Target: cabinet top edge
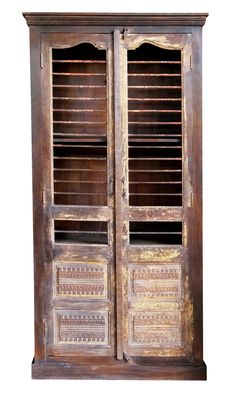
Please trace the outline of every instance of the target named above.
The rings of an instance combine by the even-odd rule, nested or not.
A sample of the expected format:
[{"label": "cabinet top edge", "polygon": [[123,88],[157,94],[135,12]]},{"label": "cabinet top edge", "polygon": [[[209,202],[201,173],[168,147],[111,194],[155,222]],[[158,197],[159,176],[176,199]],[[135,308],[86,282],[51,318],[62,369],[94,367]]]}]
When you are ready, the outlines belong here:
[{"label": "cabinet top edge", "polygon": [[93,25],[97,26],[102,25],[130,26],[135,25],[152,25],[156,26],[160,25],[186,26],[203,26],[209,13],[55,13],[27,12],[23,12],[23,15],[29,27],[30,26],[44,25],[51,26],[66,26],[86,25],[90,26]]}]

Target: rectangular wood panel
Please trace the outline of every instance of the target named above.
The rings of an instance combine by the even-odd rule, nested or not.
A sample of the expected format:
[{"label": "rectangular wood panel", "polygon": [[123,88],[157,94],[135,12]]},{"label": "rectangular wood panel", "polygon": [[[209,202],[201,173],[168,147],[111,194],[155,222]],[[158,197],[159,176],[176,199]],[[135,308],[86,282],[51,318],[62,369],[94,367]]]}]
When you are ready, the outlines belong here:
[{"label": "rectangular wood panel", "polygon": [[107,264],[85,263],[75,263],[71,264],[65,263],[55,263],[54,267],[55,287],[55,296],[66,298],[72,297],[78,299],[106,299],[108,295],[107,274]]},{"label": "rectangular wood panel", "polygon": [[151,346],[152,348],[157,347],[170,347],[175,346],[179,347],[182,343],[181,334],[181,314],[179,311],[165,312],[139,312],[129,311],[129,329],[130,335],[129,340],[130,340],[129,344],[134,345]]},{"label": "rectangular wood panel", "polygon": [[154,265],[156,264],[149,265],[140,264],[136,265],[129,265],[129,299],[139,301],[147,300],[162,301],[172,301],[179,302],[181,298],[181,265],[172,265],[168,264],[164,265]]},{"label": "rectangular wood panel", "polygon": [[98,346],[103,345],[108,345],[108,313],[105,311],[101,312],[91,311],[65,310],[55,310],[54,318],[55,330],[56,331],[55,338],[55,344],[72,344],[77,346],[86,345]]}]

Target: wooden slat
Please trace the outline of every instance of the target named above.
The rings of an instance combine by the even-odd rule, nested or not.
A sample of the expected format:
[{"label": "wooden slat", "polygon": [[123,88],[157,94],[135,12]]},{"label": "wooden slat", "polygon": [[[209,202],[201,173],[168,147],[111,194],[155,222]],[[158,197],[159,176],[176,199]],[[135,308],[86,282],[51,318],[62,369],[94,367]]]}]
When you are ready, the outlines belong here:
[{"label": "wooden slat", "polygon": [[[85,184],[108,184],[104,181],[95,181],[89,180],[89,181],[73,180],[54,180],[54,183],[68,183]],[[179,183],[177,182],[168,182],[171,183]],[[155,184],[157,184],[157,182],[152,182]],[[169,183],[167,182],[161,182],[164,183]],[[152,183],[148,183],[146,184],[150,184]],[[138,181],[137,183],[139,184]],[[133,183],[135,183],[134,181]]]},{"label": "wooden slat", "polygon": [[130,193],[130,195],[145,196],[145,195],[150,196],[156,195],[159,196],[179,196],[183,194],[181,193],[154,193],[148,192],[150,193],[145,193],[139,192],[141,193],[135,192],[137,193]]},{"label": "wooden slat", "polygon": [[[134,146],[129,146],[129,149],[143,149],[141,150],[146,149],[152,150],[155,149],[182,149],[182,147],[180,146],[173,146],[169,145],[171,146],[165,145],[166,146],[161,145],[157,146],[150,145],[146,146],[132,145]],[[171,142],[171,140],[167,140],[167,142]],[[104,147],[103,145],[102,147]],[[174,141],[175,143],[175,140]]]},{"label": "wooden slat", "polygon": [[87,168],[89,169],[77,168],[79,169],[75,168],[54,168],[54,171],[66,171],[79,172],[83,171],[81,172],[108,172],[104,169],[105,170],[101,169],[91,169]]},{"label": "wooden slat", "polygon": [[154,77],[172,77],[181,76],[181,74],[177,73],[128,73],[128,76],[137,76]]},{"label": "wooden slat", "polygon": [[[181,138],[182,134],[170,134],[166,133],[156,134],[145,134],[141,133],[143,134],[135,133],[136,134],[132,133],[129,133],[129,137],[137,137],[135,138],[142,137],[150,137],[151,142],[153,138],[162,137],[166,138],[169,137],[178,137],[180,140],[180,136]],[[62,135],[64,135],[63,133]]]},{"label": "wooden slat", "polygon": [[145,98],[130,97],[129,96],[128,101],[182,101],[182,99],[180,98],[147,98],[143,97]]},{"label": "wooden slat", "polygon": [[159,110],[161,109],[137,109],[133,110],[129,110],[127,111],[132,113],[134,112],[141,113],[146,112],[144,113],[149,112],[155,112],[153,113],[158,112],[156,113],[163,112],[168,112],[172,113],[172,112],[176,113],[181,112],[179,113],[183,112],[181,110],[169,109],[170,110],[165,109]]},{"label": "wooden slat", "polygon": [[85,137],[95,137],[102,138],[100,137],[106,138],[106,134],[91,134],[75,133],[61,133],[55,132],[54,131],[53,136],[66,136],[64,137],[76,136],[80,139],[84,138]]},{"label": "wooden slat", "polygon": [[106,101],[107,98],[105,97],[70,97],[62,96],[58,97],[54,96],[53,99],[54,100],[80,100],[84,101],[89,100],[102,100]]},{"label": "wooden slat", "polygon": [[[83,147],[88,148],[89,146],[89,149],[106,149],[106,146],[102,145],[85,145],[78,143],[75,145],[76,144],[71,145],[67,144],[62,144],[59,142],[60,143],[55,143],[54,142],[53,147],[76,147],[74,148]],[[71,142],[71,140],[68,141]]]},{"label": "wooden slat", "polygon": [[182,184],[182,182],[180,181],[130,181],[129,184]]},{"label": "wooden slat", "polygon": [[[94,194],[94,192],[89,193],[69,192],[55,192],[54,190],[54,194],[57,195],[101,195],[105,196],[107,195],[106,193],[102,193],[96,192],[96,194]],[[157,194],[160,195],[170,195],[168,194]],[[178,194],[172,194],[175,195],[180,195]],[[154,195],[153,193],[152,195]]]},{"label": "wooden slat", "polygon": [[175,158],[165,157],[161,158],[157,157],[158,158],[154,157],[138,157],[134,158],[129,158],[129,160],[136,161],[148,161],[152,160],[151,161],[155,160],[156,161],[180,161],[183,159],[181,158]]},{"label": "wooden slat", "polygon": [[83,157],[62,157],[54,156],[53,159],[64,160],[81,160],[79,161],[88,160],[102,160],[102,161],[106,160],[106,158],[100,157],[87,157],[89,156]]},{"label": "wooden slat", "polygon": [[[91,73],[86,72],[88,73],[80,72],[53,72],[53,75],[64,76],[95,76],[99,75],[100,77],[100,75],[105,76],[106,74],[107,73],[103,73],[95,72],[93,73],[89,72]],[[180,74],[175,74],[178,75]],[[173,73],[172,75],[174,75]]]},{"label": "wooden slat", "polygon": [[105,83],[104,85],[79,85],[63,84],[55,84],[54,83],[53,88],[87,88],[85,89],[90,88],[100,88],[104,89],[106,87]]},{"label": "wooden slat", "polygon": [[[154,231],[156,232],[152,231],[130,231],[130,234],[137,234],[146,235],[153,234],[151,235],[159,234],[163,235],[176,234],[182,234],[182,232],[174,232],[172,231],[166,232]],[[56,231],[54,232],[61,232],[65,233],[65,231]],[[67,232],[73,232],[71,233],[77,232],[75,231],[66,231]],[[77,231],[79,233],[85,233],[84,231],[82,232]],[[88,232],[91,233],[96,233],[94,232]],[[103,232],[98,232],[101,233]]]},{"label": "wooden slat", "polygon": [[54,60],[51,62],[56,63],[95,63],[93,64],[100,63],[104,63],[105,65],[106,61],[104,60]]},{"label": "wooden slat", "polygon": [[[161,86],[155,85],[155,86],[139,85],[128,85],[128,89],[181,89],[181,86],[174,86],[170,85],[166,86]],[[101,87],[100,85],[99,87]]]},{"label": "wooden slat", "polygon": [[[69,230],[65,229],[67,230],[56,230],[53,232],[58,233],[62,233],[67,234],[65,233],[70,233],[75,234],[73,233],[80,234],[107,234],[107,232],[101,231],[90,231],[80,230],[82,231],[76,230]],[[160,233],[164,234],[169,233],[179,233],[177,232],[144,232],[149,234],[152,233]],[[130,232],[133,233],[143,233],[141,232]]]},{"label": "wooden slat", "polygon": [[106,122],[102,122],[96,121],[97,122],[87,121],[53,121],[53,123],[58,124],[82,124],[82,125],[86,124],[95,125],[99,124],[106,125]]},{"label": "wooden slat", "polygon": [[[98,138],[96,137],[90,137],[92,138],[86,137],[88,138],[84,137],[79,139],[77,138],[54,138],[54,142],[56,143],[65,142],[103,142],[105,141],[105,137]],[[61,134],[64,135],[66,134]],[[58,145],[53,145],[56,146]],[[55,137],[55,134],[54,135]]]},{"label": "wooden slat", "polygon": [[137,60],[139,61],[128,61],[128,64],[181,64],[181,61],[159,61],[147,60],[143,61]]},{"label": "wooden slat", "polygon": [[148,169],[136,169],[138,170],[133,169],[129,169],[129,172],[182,172],[182,169],[160,169],[156,170]]},{"label": "wooden slat", "polygon": [[129,121],[129,124],[136,124],[151,125],[165,124],[166,125],[180,125],[183,123],[181,122],[155,122],[139,121],[133,122],[135,121],[130,122],[132,121]]},{"label": "wooden slat", "polygon": [[81,113],[86,112],[106,112],[106,110],[100,109],[53,109],[53,112],[83,112]]}]

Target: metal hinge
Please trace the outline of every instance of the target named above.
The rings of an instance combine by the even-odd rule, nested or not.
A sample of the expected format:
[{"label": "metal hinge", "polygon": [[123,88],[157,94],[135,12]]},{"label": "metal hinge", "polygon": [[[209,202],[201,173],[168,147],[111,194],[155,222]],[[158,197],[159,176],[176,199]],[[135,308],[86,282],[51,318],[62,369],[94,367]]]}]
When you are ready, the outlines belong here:
[{"label": "metal hinge", "polygon": [[128,28],[124,29],[123,35],[124,41],[126,39],[129,33],[128,29],[126,29]]},{"label": "metal hinge", "polygon": [[190,55],[189,61],[189,65],[191,71],[192,69],[192,55]]},{"label": "metal hinge", "polygon": [[124,198],[124,200],[127,196],[125,185],[125,177],[123,176],[121,180],[122,186],[122,198]]},{"label": "metal hinge", "polygon": [[42,190],[42,204],[45,205],[46,203],[46,190],[44,187]]},{"label": "metal hinge", "polygon": [[46,345],[47,329],[47,322],[45,316],[43,318],[43,341],[45,347]]},{"label": "metal hinge", "polygon": [[193,207],[193,200],[194,198],[192,190],[190,193],[190,205],[189,203],[190,207]]},{"label": "metal hinge", "polygon": [[114,191],[114,183],[113,178],[111,178],[109,179],[108,188],[108,195],[112,196]]},{"label": "metal hinge", "polygon": [[43,69],[43,55],[41,52],[40,57],[40,68]]}]

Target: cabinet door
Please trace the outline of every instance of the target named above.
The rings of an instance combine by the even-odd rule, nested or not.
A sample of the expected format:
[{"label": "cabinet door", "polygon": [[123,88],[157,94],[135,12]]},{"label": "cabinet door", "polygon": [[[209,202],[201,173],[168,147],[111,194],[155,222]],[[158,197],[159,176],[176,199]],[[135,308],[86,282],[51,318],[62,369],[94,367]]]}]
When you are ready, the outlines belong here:
[{"label": "cabinet door", "polygon": [[43,183],[44,191],[44,210],[45,256],[44,260],[45,282],[45,347],[46,355],[114,355],[114,311],[113,210],[113,131],[111,126],[112,108],[112,56],[110,35],[98,34],[73,34],[43,34],[41,47],[43,62],[42,66],[43,116],[42,132],[44,165]]},{"label": "cabinet door", "polygon": [[168,34],[148,35],[126,34],[125,38],[121,40],[120,57],[122,73],[121,84],[124,88],[121,101],[122,113],[122,131],[125,142],[123,152],[124,156],[123,181],[123,253],[120,267],[123,285],[122,289],[123,351],[126,357],[133,356],[187,357],[192,355],[192,310],[191,291],[189,283],[189,270],[191,250],[189,246],[190,226],[189,216],[191,209],[191,180],[189,168],[189,160],[191,154],[192,115],[191,100],[191,34]]}]

